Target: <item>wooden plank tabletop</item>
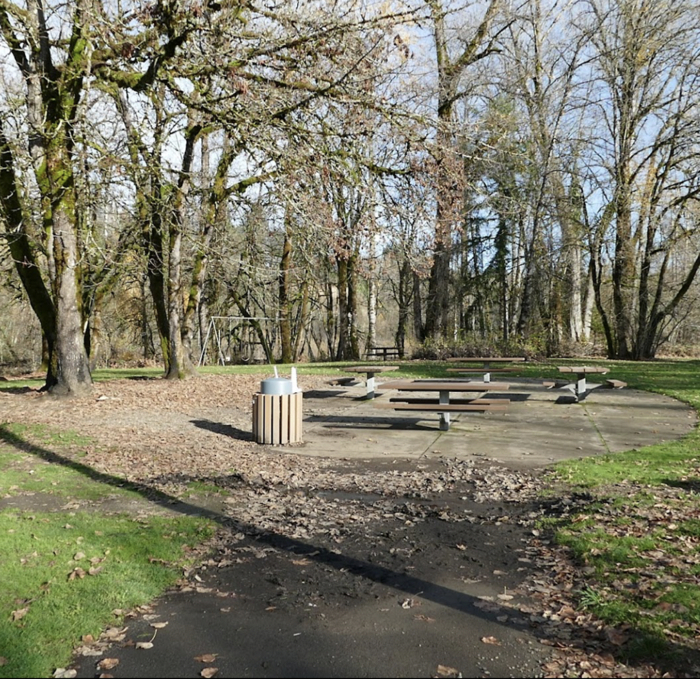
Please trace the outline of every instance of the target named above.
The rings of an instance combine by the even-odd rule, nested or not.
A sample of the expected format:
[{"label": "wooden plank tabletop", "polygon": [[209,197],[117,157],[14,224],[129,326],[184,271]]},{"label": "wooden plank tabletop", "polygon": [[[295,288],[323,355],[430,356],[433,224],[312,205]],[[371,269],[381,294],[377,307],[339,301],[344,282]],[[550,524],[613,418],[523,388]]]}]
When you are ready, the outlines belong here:
[{"label": "wooden plank tabletop", "polygon": [[351,366],[342,369],[346,372],[361,373],[374,373],[399,370],[399,366],[373,365],[366,365],[364,366]]},{"label": "wooden plank tabletop", "polygon": [[590,374],[605,374],[609,372],[608,368],[596,366],[579,366],[575,367],[567,366],[559,366],[558,370],[563,373]]},{"label": "wooden plank tabletop", "polygon": [[458,380],[394,380],[382,384],[380,389],[395,389],[401,391],[475,391],[508,390],[510,385],[506,384],[486,383],[470,382]]},{"label": "wooden plank tabletop", "polygon": [[509,362],[525,362],[525,357],[451,357],[446,359],[449,362],[479,362],[486,363]]}]

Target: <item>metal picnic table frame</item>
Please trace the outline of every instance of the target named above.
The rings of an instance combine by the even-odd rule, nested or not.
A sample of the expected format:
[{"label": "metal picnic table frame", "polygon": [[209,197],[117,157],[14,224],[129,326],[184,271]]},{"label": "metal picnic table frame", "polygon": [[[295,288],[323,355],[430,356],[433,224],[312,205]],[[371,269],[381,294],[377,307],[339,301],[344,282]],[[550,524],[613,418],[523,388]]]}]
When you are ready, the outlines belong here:
[{"label": "metal picnic table frame", "polygon": [[607,374],[610,369],[598,366],[558,366],[559,372],[563,373],[576,374],[576,380],[573,384],[574,392],[577,401],[583,400],[590,391],[586,381],[586,376],[590,374]]},{"label": "metal picnic table frame", "polygon": [[369,399],[374,398],[376,385],[375,382],[375,378],[376,374],[391,371],[395,371],[399,369],[399,366],[373,365],[357,365],[344,368],[342,371],[356,373],[366,373],[366,393],[365,398]]}]

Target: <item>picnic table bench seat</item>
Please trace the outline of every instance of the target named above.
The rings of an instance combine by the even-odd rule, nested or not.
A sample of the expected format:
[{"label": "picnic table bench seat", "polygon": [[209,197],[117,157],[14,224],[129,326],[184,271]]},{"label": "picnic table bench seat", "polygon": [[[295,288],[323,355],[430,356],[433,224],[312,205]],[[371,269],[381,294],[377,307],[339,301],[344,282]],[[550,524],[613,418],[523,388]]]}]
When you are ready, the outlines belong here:
[{"label": "picnic table bench seat", "polygon": [[451,402],[446,404],[435,403],[428,400],[422,402],[414,402],[410,403],[404,402],[397,403],[385,402],[376,402],[375,406],[379,408],[398,410],[408,410],[429,411],[442,413],[445,412],[467,412],[471,411],[482,412],[504,412],[508,410],[508,405],[505,401],[503,405],[493,403],[491,404],[455,403]]},{"label": "picnic table bench seat", "polygon": [[375,365],[357,365],[344,368],[342,369],[346,372],[357,373],[362,373],[366,374],[366,393],[365,398],[369,399],[374,398],[376,385],[375,378],[376,375],[386,372],[399,370],[399,366]]},{"label": "picnic table bench seat", "polygon": [[[482,374],[484,382],[491,382],[491,373],[508,372],[518,370],[518,366],[510,364],[525,362],[524,357],[451,357],[446,360],[451,364],[462,363],[466,364],[462,366],[446,368],[447,372],[452,372],[466,374],[471,373],[478,374]],[[476,363],[481,363],[481,366],[471,365]]]},{"label": "picnic table bench seat", "polygon": [[623,381],[615,379],[609,379],[605,381],[607,386],[611,387],[612,388],[623,388],[627,386],[627,383]]},{"label": "picnic table bench seat", "polygon": [[489,365],[493,363],[512,363],[525,362],[525,357],[450,357],[445,360],[452,363],[482,363],[486,365]]},{"label": "picnic table bench seat", "polygon": [[485,373],[506,372],[517,371],[519,367],[513,366],[504,367],[496,368],[482,368],[466,366],[465,367],[453,368],[447,368],[446,371],[456,373]]},{"label": "picnic table bench seat", "polygon": [[559,380],[546,380],[542,382],[542,386],[548,389],[561,388],[566,386],[569,384],[567,381]]},{"label": "picnic table bench seat", "polygon": [[[450,404],[467,405],[490,405],[495,404],[506,405],[510,405],[510,399],[467,398],[450,398]],[[429,398],[402,396],[390,397],[388,402],[397,403],[439,404],[439,398]]]}]

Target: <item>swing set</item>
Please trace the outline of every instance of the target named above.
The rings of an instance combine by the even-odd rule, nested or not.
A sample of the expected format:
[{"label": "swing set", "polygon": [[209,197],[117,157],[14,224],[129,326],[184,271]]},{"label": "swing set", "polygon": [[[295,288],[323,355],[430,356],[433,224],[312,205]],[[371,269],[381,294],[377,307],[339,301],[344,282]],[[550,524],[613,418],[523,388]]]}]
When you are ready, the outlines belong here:
[{"label": "swing set", "polygon": [[206,364],[207,350],[211,342],[215,351],[217,363],[223,366],[238,363],[249,363],[262,362],[273,363],[272,348],[272,342],[261,342],[256,325],[262,322],[273,322],[276,320],[268,317],[221,316],[211,316],[205,337],[201,344],[201,349],[198,366]]}]

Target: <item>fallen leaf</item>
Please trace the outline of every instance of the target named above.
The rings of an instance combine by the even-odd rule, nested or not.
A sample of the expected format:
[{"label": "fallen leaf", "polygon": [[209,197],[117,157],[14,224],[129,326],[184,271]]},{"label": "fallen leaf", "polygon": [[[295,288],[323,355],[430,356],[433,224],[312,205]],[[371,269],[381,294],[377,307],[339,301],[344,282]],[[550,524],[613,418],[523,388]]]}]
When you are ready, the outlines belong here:
[{"label": "fallen leaf", "polygon": [[606,635],[609,641],[614,645],[621,646],[629,640],[629,636],[623,632],[618,631],[613,629],[606,630]]},{"label": "fallen leaf", "polygon": [[119,628],[117,627],[108,627],[101,635],[110,640],[119,640],[119,637],[123,636],[126,631],[127,631],[128,627]]},{"label": "fallen leaf", "polygon": [[57,679],[74,679],[77,675],[77,671],[73,669],[57,668],[54,672],[52,676]]},{"label": "fallen leaf", "polygon": [[136,644],[136,648],[139,649],[147,650],[153,648],[154,644],[151,642],[137,642]]},{"label": "fallen leaf", "polygon": [[481,641],[486,644],[501,646],[501,642],[495,637],[491,636],[486,636],[481,638]]},{"label": "fallen leaf", "polygon": [[155,622],[150,624],[151,627],[157,629],[162,629],[166,627],[169,623],[167,622]]},{"label": "fallen leaf", "polygon": [[120,660],[116,658],[104,658],[97,663],[97,667],[99,671],[107,670],[111,670],[119,664]]},{"label": "fallen leaf", "polygon": [[14,611],[13,610],[11,614],[12,618],[12,621],[15,622],[21,619],[28,613],[29,609],[29,607],[24,607],[26,608],[19,609]]},{"label": "fallen leaf", "polygon": [[425,615],[420,614],[415,616],[414,615],[414,619],[426,622],[431,623],[435,621],[435,619]]},{"label": "fallen leaf", "polygon": [[204,669],[200,672],[200,676],[204,677],[206,679],[210,679],[215,676],[218,672],[218,668],[213,667],[209,667]]},{"label": "fallen leaf", "polygon": [[77,578],[81,579],[85,577],[86,573],[82,568],[78,567],[76,567],[68,576],[68,580],[71,581],[75,580]]},{"label": "fallen leaf", "polygon": [[8,661],[7,660],[5,657],[0,656],[0,666],[2,666],[6,665]]},{"label": "fallen leaf", "polygon": [[461,673],[457,669],[439,664],[437,668],[437,676],[440,677],[456,678],[461,676]]},{"label": "fallen leaf", "polygon": [[198,656],[197,655],[194,659],[200,662],[205,663],[210,663],[215,661],[218,655],[219,654],[214,654],[208,653],[210,654],[205,654]]}]

